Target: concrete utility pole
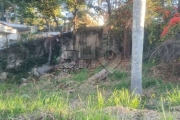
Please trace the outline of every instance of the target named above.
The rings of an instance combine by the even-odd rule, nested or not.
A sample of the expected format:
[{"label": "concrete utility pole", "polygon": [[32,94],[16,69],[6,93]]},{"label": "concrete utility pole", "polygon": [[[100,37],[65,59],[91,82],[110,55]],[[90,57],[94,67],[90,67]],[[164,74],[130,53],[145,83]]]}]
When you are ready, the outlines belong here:
[{"label": "concrete utility pole", "polygon": [[133,3],[133,19],[132,36],[132,54],[131,71],[131,91],[135,92],[133,93],[141,95],[142,93],[142,64],[143,48],[144,30],[145,13],[146,5],[146,0],[134,0]]}]

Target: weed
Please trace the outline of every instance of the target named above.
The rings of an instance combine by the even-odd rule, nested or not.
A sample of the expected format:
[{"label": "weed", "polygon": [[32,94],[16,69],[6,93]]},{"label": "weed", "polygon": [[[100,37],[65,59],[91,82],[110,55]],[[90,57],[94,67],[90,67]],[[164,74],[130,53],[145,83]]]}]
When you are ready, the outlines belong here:
[{"label": "weed", "polygon": [[167,99],[171,105],[172,106],[180,105],[180,91],[178,87],[177,87],[175,88],[174,88],[172,92],[168,92],[167,95]]},{"label": "weed", "polygon": [[74,114],[76,115],[74,115],[77,120],[117,120],[117,118],[116,117],[111,115],[110,113],[106,113],[102,110],[97,110],[91,109],[91,110],[84,112],[78,112]]},{"label": "weed", "polygon": [[143,82],[142,80],[143,87],[144,89],[156,86],[160,86],[162,84],[162,80],[156,79],[158,78],[147,77],[143,77]]},{"label": "weed", "polygon": [[118,83],[114,85],[114,88],[117,89],[121,89],[125,88],[128,89],[130,85],[130,80],[128,79],[124,79],[122,80]]},{"label": "weed", "polygon": [[88,70],[87,69],[83,69],[78,72],[80,73],[76,73],[73,75],[73,79],[76,81],[80,81],[79,82],[86,80],[88,78],[87,73],[88,75]]},{"label": "weed", "polygon": [[[174,120],[175,118],[169,110],[169,114],[165,111],[166,107],[164,106],[166,101],[162,96],[160,101],[161,103],[161,108],[163,116],[162,114],[163,118],[163,120]],[[167,106],[167,105],[166,104],[166,106]]]},{"label": "weed", "polygon": [[123,90],[117,90],[113,92],[113,94],[109,99],[109,101],[108,99],[110,105],[117,105],[125,107],[135,108],[139,108],[141,104],[141,100],[140,96],[132,94],[126,89],[121,89]]},{"label": "weed", "polygon": [[113,75],[110,77],[112,81],[113,80],[119,80],[126,79],[128,77],[128,73],[124,71],[115,71]]},{"label": "weed", "polygon": [[142,67],[143,71],[144,76],[145,75],[149,74],[149,72],[150,68],[158,64],[156,63],[158,62],[149,61],[148,62],[144,62],[143,67],[142,65],[143,69]]},{"label": "weed", "polygon": [[7,94],[5,95],[1,93],[0,96],[0,118],[3,119],[10,117],[14,117],[17,115],[26,113],[30,113],[37,110],[43,110],[58,113],[63,112],[67,110],[67,105],[65,101],[57,94],[48,95],[44,95],[40,92],[39,92],[36,98],[32,98],[31,96],[27,94],[21,95],[17,94],[15,95],[11,94]]}]

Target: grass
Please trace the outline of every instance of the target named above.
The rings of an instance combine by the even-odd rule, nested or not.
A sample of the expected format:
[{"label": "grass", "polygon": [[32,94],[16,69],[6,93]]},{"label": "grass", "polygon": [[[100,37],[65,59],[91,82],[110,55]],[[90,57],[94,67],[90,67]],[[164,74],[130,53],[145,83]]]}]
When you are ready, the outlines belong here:
[{"label": "grass", "polygon": [[163,81],[160,79],[159,79],[152,77],[143,77],[142,84],[142,85],[144,89],[151,88],[155,86],[159,86],[163,84]]},{"label": "grass", "polygon": [[1,93],[0,96],[0,117],[1,119],[5,119],[13,117],[16,117],[17,115],[21,115],[25,113],[33,113],[31,112],[42,110],[47,112],[51,112],[58,113],[67,111],[67,104],[65,100],[61,98],[58,94],[46,95],[45,95],[40,92],[39,92],[35,98],[33,95],[33,97],[27,94],[22,95],[16,94],[17,95],[11,94],[5,94],[5,95]]},{"label": "grass", "polygon": [[118,90],[114,91],[112,95],[109,99],[109,101],[110,105],[114,106],[115,105],[126,107],[135,108],[140,108],[141,104],[141,100],[140,96],[136,95],[135,96],[132,92],[131,94],[127,89],[121,89],[123,90]]},{"label": "grass", "polygon": [[115,73],[110,76],[110,80],[113,82],[117,82],[118,83],[114,84],[113,88],[111,85],[111,88],[119,90],[124,88],[128,89],[130,85],[130,78],[128,76],[128,72],[126,71],[121,71],[117,70],[114,72]]},{"label": "grass", "polygon": [[88,70],[87,69],[83,69],[81,70],[77,73],[74,74],[73,77],[74,80],[77,81],[81,82],[87,79],[88,77]]},{"label": "grass", "polygon": [[[38,113],[42,112],[47,113],[51,113],[54,117],[58,119],[60,118],[66,120],[66,119],[75,118],[79,120],[114,120],[118,119],[110,113],[106,113],[105,114],[104,109],[111,106],[121,106],[133,108],[138,108],[140,103],[140,98],[129,93],[127,89],[118,90],[113,92],[109,97],[107,97],[99,90],[97,90],[97,94],[93,95],[89,95],[86,99],[87,100],[81,100],[82,104],[83,102],[88,103],[75,109],[71,109],[69,103],[69,97],[67,97],[61,96],[61,93],[55,92],[51,94],[51,93],[44,92],[40,90],[35,93],[28,93],[28,88],[27,91],[25,92],[20,92],[21,90],[27,90],[20,86],[19,90],[20,91],[14,90],[19,88],[13,87],[9,91],[4,90],[5,88],[6,87],[2,87],[2,89],[0,89],[0,117],[1,119],[5,119],[16,118],[20,116],[28,117],[28,114],[34,114],[38,119]],[[7,86],[5,85],[0,85],[2,86]],[[35,112],[36,114],[33,113]],[[50,116],[45,116],[48,117]]]},{"label": "grass", "polygon": [[[72,119],[79,120],[110,120],[127,119],[131,119],[130,113],[132,109],[136,111],[141,111],[142,113],[144,109],[156,111],[161,114],[162,120],[171,120],[175,119],[170,108],[174,106],[180,106],[180,92],[178,84],[173,84],[169,82],[165,82],[158,78],[150,76],[143,75],[143,86],[144,92],[149,94],[142,97],[129,92],[130,80],[129,73],[125,71],[121,70],[117,71],[105,81],[102,81],[94,85],[100,86],[106,82],[107,86],[95,88],[89,88],[85,87],[83,90],[81,87],[86,81],[89,77],[101,70],[101,67],[94,70],[96,71],[91,72],[87,69],[81,70],[76,73],[74,73],[69,77],[60,79],[56,79],[44,78],[39,81],[35,83],[31,82],[25,86],[21,86],[13,84],[9,84],[5,83],[0,84],[0,120],[12,119],[22,117],[28,119],[33,117],[36,119],[49,119],[72,120]],[[77,87],[73,93],[69,93],[69,89],[73,88],[73,86]],[[120,108],[124,111],[128,110],[126,114],[122,113],[117,110]],[[66,86],[66,83],[70,83],[70,81],[74,81],[72,85]],[[87,89],[88,90],[92,91],[85,95]],[[140,119],[144,119],[142,114]],[[153,109],[148,106],[154,106]],[[153,92],[149,93],[150,89]],[[149,69],[145,67],[146,71]],[[76,86],[73,84],[78,84]]]},{"label": "grass", "polygon": [[178,87],[178,86],[175,88],[170,92],[167,92],[167,96],[166,96],[169,103],[170,104],[172,105],[170,106],[175,106],[180,105],[180,91]]},{"label": "grass", "polygon": [[75,119],[80,120],[116,120],[118,119],[114,116],[108,113],[105,113],[105,112],[101,110],[96,110],[93,109],[89,110],[90,111],[83,113],[85,112],[78,112],[74,115]]},{"label": "grass", "polygon": [[[46,93],[41,92],[43,91],[38,91],[36,95],[28,94],[12,93],[4,90],[4,89],[5,88],[1,89],[0,100],[0,118],[2,119],[6,119],[15,118],[19,116],[24,116],[28,117],[28,114],[31,114],[35,112],[37,113],[36,116],[38,119],[38,111],[41,112],[50,113],[52,114],[54,118],[67,120],[73,118],[80,120],[117,120],[117,116],[108,112],[109,113],[105,113],[104,110],[109,107],[116,106],[126,107],[130,108],[143,109],[142,106],[143,101],[142,100],[140,96],[137,96],[132,93],[132,94],[126,89],[116,90],[108,97],[101,92],[102,91],[97,90],[97,94],[88,96],[86,99],[87,100],[81,99],[81,102],[86,104],[81,106],[74,109],[68,108],[70,107],[68,103],[69,99],[64,97],[57,93],[50,94]],[[163,104],[165,102],[161,102],[163,112],[163,118],[167,120],[171,118],[170,116],[166,116],[166,113],[165,108]],[[177,93],[178,91],[175,92],[171,91],[175,94],[172,95],[177,97],[173,97],[173,98],[178,100]],[[50,116],[46,116],[47,118]],[[170,92],[169,95],[171,95]]]},{"label": "grass", "polygon": [[124,71],[120,71],[116,70],[114,73],[113,75],[112,73],[111,80],[122,80],[127,78],[128,77],[128,73]]}]

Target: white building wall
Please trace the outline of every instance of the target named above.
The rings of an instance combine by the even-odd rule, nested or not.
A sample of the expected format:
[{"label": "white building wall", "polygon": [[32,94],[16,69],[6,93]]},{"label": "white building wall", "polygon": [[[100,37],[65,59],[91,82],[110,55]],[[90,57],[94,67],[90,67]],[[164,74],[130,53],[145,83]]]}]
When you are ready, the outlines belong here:
[{"label": "white building wall", "polygon": [[14,29],[11,27],[1,24],[0,25],[0,32],[7,33],[16,33],[17,31],[18,30]]},{"label": "white building wall", "polygon": [[0,33],[0,50],[6,48],[8,43],[7,39],[7,35],[8,34]]},{"label": "white building wall", "polygon": [[9,34],[7,37],[8,39],[13,40],[18,40],[19,38],[19,34],[17,33],[15,34]]}]

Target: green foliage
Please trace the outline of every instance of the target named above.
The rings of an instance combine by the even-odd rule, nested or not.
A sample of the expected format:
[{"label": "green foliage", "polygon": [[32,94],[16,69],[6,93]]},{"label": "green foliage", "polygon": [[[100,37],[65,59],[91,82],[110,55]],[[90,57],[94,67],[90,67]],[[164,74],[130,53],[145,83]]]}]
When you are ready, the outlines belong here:
[{"label": "green foliage", "polygon": [[142,83],[142,85],[144,89],[149,88],[156,86],[160,86],[163,82],[162,80],[156,78],[148,77],[144,77]]},{"label": "green foliage", "polygon": [[76,11],[74,10],[77,9],[81,11],[83,10],[85,4],[85,0],[75,0],[77,1],[71,0],[67,0],[66,3],[68,7],[70,12]]},{"label": "green foliage", "polygon": [[8,79],[7,78],[6,82],[9,83],[21,84],[22,82],[21,78],[25,78],[29,77],[29,74],[26,72],[21,72],[19,73],[10,73]]},{"label": "green foliage", "polygon": [[81,70],[77,73],[74,74],[73,77],[74,80],[77,81],[81,82],[88,79],[88,70],[87,69],[83,69]]},{"label": "green foliage", "polygon": [[140,108],[141,102],[141,97],[137,95],[134,95],[132,92],[132,94],[126,89],[121,89],[123,90],[118,90],[114,91],[113,95],[108,99],[110,100],[108,100],[110,105],[117,105],[125,107],[136,108]]},{"label": "green foliage", "polygon": [[2,57],[1,59],[0,57],[0,71],[5,69],[7,65],[7,58],[6,57]]},{"label": "green foliage", "polygon": [[150,46],[156,45],[156,42],[157,44],[160,39],[160,35],[162,30],[161,25],[158,21],[154,21],[147,27],[148,29],[148,38]]},{"label": "green foliage", "polygon": [[[150,97],[134,95],[133,93],[130,93],[128,89],[123,89],[119,90],[111,91],[113,89],[97,89],[97,91],[92,94],[87,97],[83,94],[79,95],[74,90],[73,95],[78,97],[80,99],[76,99],[76,97],[71,98],[70,95],[60,92],[61,90],[56,88],[61,84],[72,79],[68,77],[69,78],[59,79],[57,81],[53,79],[43,79],[39,81],[35,84],[29,82],[27,86],[21,86],[6,84],[0,84],[0,119],[13,119],[19,116],[28,119],[31,117],[38,119],[42,118],[45,119],[51,119],[53,116],[53,119],[66,120],[70,119],[85,120],[89,119],[90,120],[106,120],[129,119],[133,119],[127,115],[129,114],[123,114],[123,118],[121,113],[117,112],[117,109],[125,107],[129,107],[127,109],[131,110],[131,108],[140,109],[145,106],[146,110],[150,109],[148,105],[153,109],[157,110],[163,118],[167,120],[172,120],[176,118],[168,111],[169,107],[180,104],[179,101],[179,91],[178,87],[172,90],[175,85],[171,85],[172,89],[168,84],[161,81],[159,79],[151,78],[144,79],[146,90],[150,89],[155,91],[153,93]],[[172,98],[177,102],[171,102]],[[113,82],[122,82],[120,81],[110,81]],[[144,119],[143,114],[140,118]],[[153,81],[152,84],[148,82]],[[160,82],[154,82],[155,80]],[[83,95],[82,99],[80,96]],[[140,110],[137,111],[139,113]]]},{"label": "green foliage", "polygon": [[61,98],[58,94],[47,95],[43,95],[40,91],[35,98],[35,96],[33,97],[28,94],[21,95],[17,94],[5,94],[0,93],[0,118],[3,119],[8,119],[16,116],[19,114],[31,113],[36,110],[44,109],[47,112],[51,112],[53,111],[59,113],[65,113],[63,112],[67,110],[67,102]]},{"label": "green foliage", "polygon": [[40,66],[46,63],[47,63],[47,58],[45,57],[38,57],[34,58],[36,57],[30,57],[32,58],[28,58],[25,60],[18,66],[14,68],[8,69],[8,71],[12,73],[17,73],[15,74],[23,72],[27,72],[32,68],[36,66]]},{"label": "green foliage", "polygon": [[98,104],[98,108],[100,108],[104,107],[105,103],[105,99],[102,94],[98,89],[97,91],[97,98]]},{"label": "green foliage", "polygon": [[88,73],[89,76],[92,76],[96,74],[102,70],[104,68],[102,66],[98,66],[100,67],[95,67],[97,68],[93,69],[93,71]]},{"label": "green foliage", "polygon": [[117,118],[112,115],[108,113],[103,112],[105,111],[92,109],[90,111],[89,109],[86,113],[82,112],[79,112],[75,113],[74,118],[78,120],[117,120]]},{"label": "green foliage", "polygon": [[176,24],[176,25],[170,27],[168,30],[167,34],[165,36],[161,37],[161,41],[170,40],[175,40],[173,39],[177,40],[180,40],[179,38],[180,34],[179,32],[180,30],[180,24]]},{"label": "green foliage", "polygon": [[115,85],[114,84],[114,89],[118,89],[119,90],[124,88],[128,89],[130,85],[130,79],[126,79],[122,80],[118,83]]},{"label": "green foliage", "polygon": [[128,73],[124,71],[115,71],[113,75],[109,77],[113,80],[116,80],[120,81],[127,78],[128,77]]},{"label": "green foliage", "polygon": [[175,88],[171,91],[167,93],[167,99],[169,102],[171,106],[176,106],[180,105],[180,91],[178,87]]},{"label": "green foliage", "polygon": [[62,17],[61,14],[61,4],[65,1],[63,0],[25,0],[21,1],[17,0],[12,0],[13,4],[16,4],[18,7],[17,11],[18,13],[18,17],[20,17],[20,21],[21,23],[25,23],[30,25],[34,25],[38,27],[39,27],[40,30],[44,29],[44,25],[46,25],[46,27],[51,26],[55,26],[55,23],[57,28],[58,26],[58,18]]},{"label": "green foliage", "polygon": [[144,61],[142,68],[143,70],[143,74],[146,76],[150,71],[150,70],[152,67],[157,65],[159,63],[155,60],[147,60],[149,61]]},{"label": "green foliage", "polygon": [[112,87],[115,89],[118,89],[129,88],[130,84],[130,80],[128,78],[128,72],[124,71],[115,71],[115,73],[114,74],[110,76],[110,79],[113,81],[118,81],[120,82],[116,84]]}]

